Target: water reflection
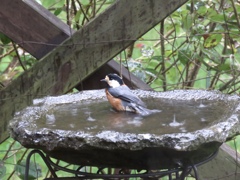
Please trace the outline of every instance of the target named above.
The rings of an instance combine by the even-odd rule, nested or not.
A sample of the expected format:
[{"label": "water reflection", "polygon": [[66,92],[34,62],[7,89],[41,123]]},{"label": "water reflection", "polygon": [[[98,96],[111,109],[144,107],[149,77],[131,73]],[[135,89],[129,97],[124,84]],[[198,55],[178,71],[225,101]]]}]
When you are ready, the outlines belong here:
[{"label": "water reflection", "polygon": [[149,109],[157,109],[162,111],[149,116],[143,117],[137,114],[124,112],[116,112],[110,108],[109,102],[78,103],[58,105],[49,110],[46,114],[41,116],[41,118],[37,120],[38,127],[46,127],[54,129],[85,131],[89,131],[93,133],[97,133],[104,130],[110,130],[128,133],[149,133],[162,134],[184,132],[189,132],[202,129],[212,124],[215,120],[219,120],[223,119],[229,115],[229,104],[223,101],[215,101],[215,102],[200,100],[202,101],[171,101],[156,99],[146,99],[145,101]]}]

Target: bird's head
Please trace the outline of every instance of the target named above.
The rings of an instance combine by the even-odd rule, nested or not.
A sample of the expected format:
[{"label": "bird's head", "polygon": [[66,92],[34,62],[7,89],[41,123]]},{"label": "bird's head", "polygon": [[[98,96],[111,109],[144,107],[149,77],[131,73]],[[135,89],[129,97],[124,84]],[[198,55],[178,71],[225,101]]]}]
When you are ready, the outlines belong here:
[{"label": "bird's head", "polygon": [[115,88],[116,87],[120,87],[118,86],[124,85],[124,83],[121,77],[116,74],[111,73],[107,75],[106,75],[105,79],[100,80],[103,81],[107,83],[109,87]]}]

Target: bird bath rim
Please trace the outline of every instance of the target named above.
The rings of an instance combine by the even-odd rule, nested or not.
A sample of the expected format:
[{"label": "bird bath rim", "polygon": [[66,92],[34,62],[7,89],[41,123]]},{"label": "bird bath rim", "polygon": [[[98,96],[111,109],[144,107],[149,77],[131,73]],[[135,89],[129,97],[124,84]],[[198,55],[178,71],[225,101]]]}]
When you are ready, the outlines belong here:
[{"label": "bird bath rim", "polygon": [[[159,152],[163,150],[163,152],[171,151],[179,156],[178,152],[196,152],[205,151],[204,156],[214,152],[221,144],[236,135],[240,133],[239,114],[240,112],[239,97],[235,95],[226,95],[216,91],[194,90],[177,90],[165,92],[158,92],[138,90],[132,91],[135,93],[141,98],[159,98],[169,100],[198,101],[204,100],[213,101],[224,101],[234,103],[234,107],[231,110],[231,114],[225,121],[221,120],[217,123],[212,125],[207,128],[194,131],[195,132],[176,133],[160,135],[145,133],[125,133],[113,131],[102,131],[96,134],[92,134],[88,132],[81,131],[79,132],[54,129],[56,130],[44,128],[38,129],[36,125],[32,122],[38,117],[38,113],[44,111],[53,106],[60,104],[90,101],[107,101],[105,95],[104,90],[92,90],[68,95],[64,95],[56,97],[47,97],[34,100],[33,106],[27,108],[20,112],[16,113],[15,117],[10,123],[9,127],[12,137],[18,141],[24,146],[31,148],[39,148],[53,156],[62,149],[82,153],[80,152],[86,153],[88,148],[92,152],[100,150],[104,153],[124,151],[125,152],[141,152],[139,156],[143,157],[143,154],[148,154],[147,150],[154,151],[153,153]],[[87,164],[88,160],[84,162]]]}]

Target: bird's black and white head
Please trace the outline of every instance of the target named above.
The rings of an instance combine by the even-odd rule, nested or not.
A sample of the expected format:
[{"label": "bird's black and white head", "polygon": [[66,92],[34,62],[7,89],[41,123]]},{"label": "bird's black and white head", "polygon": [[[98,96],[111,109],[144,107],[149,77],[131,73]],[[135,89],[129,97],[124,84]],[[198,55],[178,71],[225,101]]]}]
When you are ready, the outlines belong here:
[{"label": "bird's black and white head", "polygon": [[122,85],[124,85],[124,83],[121,77],[116,74],[111,73],[111,74],[106,75],[105,79],[100,80],[103,81],[105,81],[108,85],[108,86],[113,88],[118,87]]}]

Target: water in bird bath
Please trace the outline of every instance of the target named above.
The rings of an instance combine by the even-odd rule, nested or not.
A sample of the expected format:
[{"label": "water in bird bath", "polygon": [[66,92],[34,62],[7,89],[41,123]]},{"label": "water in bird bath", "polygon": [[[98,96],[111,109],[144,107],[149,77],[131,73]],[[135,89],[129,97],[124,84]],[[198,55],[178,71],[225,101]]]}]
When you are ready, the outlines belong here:
[{"label": "water in bird bath", "polygon": [[95,134],[101,131],[109,130],[126,133],[146,133],[157,134],[157,135],[173,133],[190,132],[205,128],[210,125],[216,120],[224,119],[229,113],[229,104],[224,101],[216,101],[212,102],[208,100],[194,101],[173,100],[153,99],[143,99],[146,103],[148,108],[161,110],[162,111],[145,117],[133,113],[117,112],[111,109],[109,103],[105,101],[91,101],[83,103],[81,102],[57,105],[48,110],[46,113],[41,114],[41,117],[37,121],[38,128],[44,128],[90,132]]}]

